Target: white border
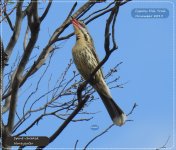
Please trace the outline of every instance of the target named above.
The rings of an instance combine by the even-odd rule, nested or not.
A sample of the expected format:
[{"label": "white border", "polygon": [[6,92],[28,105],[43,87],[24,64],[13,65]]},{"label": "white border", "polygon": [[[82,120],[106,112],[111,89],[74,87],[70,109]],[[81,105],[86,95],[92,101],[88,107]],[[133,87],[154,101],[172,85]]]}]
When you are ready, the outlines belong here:
[{"label": "white border", "polygon": [[[171,3],[173,7],[173,92],[172,90],[173,94],[173,140],[172,144],[174,144],[170,147],[165,148],[165,149],[170,150],[175,150],[172,148],[176,148],[175,145],[175,89],[176,91],[175,86],[175,54],[175,30],[174,25],[176,25],[175,22],[175,3],[173,1],[167,0],[161,0],[157,1],[149,0],[144,0],[138,1],[140,0],[135,0],[133,1],[128,2],[131,3],[149,3],[151,2],[156,3],[160,2],[165,3]],[[96,150],[152,150],[152,149],[156,150],[156,146],[155,148],[150,147],[152,148],[87,148],[88,150],[92,149],[91,150],[95,149]],[[43,148],[45,149],[66,150],[73,150],[74,148],[50,148],[46,147],[48,148]],[[73,2],[77,2],[74,0],[66,1],[60,0],[56,1],[56,0],[52,2],[64,2],[68,3]],[[76,1],[79,3],[84,2],[88,2],[85,0]],[[2,24],[0,25],[1,27],[1,38],[2,36]],[[2,142],[2,127],[1,129],[1,140]],[[112,2],[111,0],[107,0],[106,3],[111,2]],[[2,102],[1,104],[1,116],[2,114]],[[81,150],[84,148],[76,148],[77,150]],[[2,66],[2,55],[1,56],[1,64]],[[2,98],[2,90],[1,93],[0,98]],[[27,0],[26,1],[24,0],[24,2],[31,2]],[[1,71],[1,77],[4,77],[2,75],[2,70]],[[2,78],[1,79],[1,84],[0,86],[2,86]],[[35,149],[33,148],[24,148],[27,149]],[[11,148],[14,149],[19,149],[17,148]],[[2,147],[2,143],[1,142],[1,147]],[[2,15],[2,11],[1,9],[1,13]],[[2,16],[0,17],[1,19],[2,17]],[[1,69],[2,69],[2,67],[1,65]],[[1,53],[2,54],[2,50]]]}]

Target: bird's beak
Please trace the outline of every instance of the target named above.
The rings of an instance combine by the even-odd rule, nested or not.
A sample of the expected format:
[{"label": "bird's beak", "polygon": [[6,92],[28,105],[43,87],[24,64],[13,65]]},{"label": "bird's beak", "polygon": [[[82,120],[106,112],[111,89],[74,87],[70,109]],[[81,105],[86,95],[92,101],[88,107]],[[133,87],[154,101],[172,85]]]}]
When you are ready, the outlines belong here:
[{"label": "bird's beak", "polygon": [[81,26],[77,20],[75,18],[71,17],[72,18],[71,21],[74,27],[76,27],[80,28]]}]

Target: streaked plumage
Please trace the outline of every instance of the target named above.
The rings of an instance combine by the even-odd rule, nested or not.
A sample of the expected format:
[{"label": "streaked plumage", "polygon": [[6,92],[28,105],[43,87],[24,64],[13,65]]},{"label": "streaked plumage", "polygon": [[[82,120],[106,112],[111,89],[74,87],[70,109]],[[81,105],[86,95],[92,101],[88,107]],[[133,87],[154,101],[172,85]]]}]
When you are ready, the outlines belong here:
[{"label": "streaked plumage", "polygon": [[[72,19],[72,24],[73,24],[76,36],[76,43],[72,50],[73,58],[75,64],[78,70],[85,80],[89,79],[91,73],[92,73],[99,63],[99,60],[96,54],[93,41],[84,23],[75,19]],[[104,104],[110,116],[114,123],[115,124],[120,126],[124,124],[125,122],[126,116],[120,108],[113,100],[110,93],[109,89],[104,80],[103,73],[101,69],[99,70],[98,70],[90,84],[91,84],[98,93],[103,101]]]}]

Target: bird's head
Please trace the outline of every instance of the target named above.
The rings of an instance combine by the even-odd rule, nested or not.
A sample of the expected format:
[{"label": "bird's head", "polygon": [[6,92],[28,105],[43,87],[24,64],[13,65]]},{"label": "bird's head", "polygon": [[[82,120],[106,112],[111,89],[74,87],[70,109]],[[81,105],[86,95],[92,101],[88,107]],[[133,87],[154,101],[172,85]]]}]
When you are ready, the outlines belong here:
[{"label": "bird's head", "polygon": [[83,21],[78,20],[74,18],[72,18],[71,22],[72,22],[76,36],[77,36],[77,39],[82,39],[88,42],[92,42],[92,39],[87,29],[85,23],[84,25]]},{"label": "bird's head", "polygon": [[83,32],[87,32],[87,30],[86,26],[83,22],[83,21],[78,20],[74,18],[73,17],[71,21],[72,23],[75,31],[75,35],[76,33],[80,33],[82,31]]}]

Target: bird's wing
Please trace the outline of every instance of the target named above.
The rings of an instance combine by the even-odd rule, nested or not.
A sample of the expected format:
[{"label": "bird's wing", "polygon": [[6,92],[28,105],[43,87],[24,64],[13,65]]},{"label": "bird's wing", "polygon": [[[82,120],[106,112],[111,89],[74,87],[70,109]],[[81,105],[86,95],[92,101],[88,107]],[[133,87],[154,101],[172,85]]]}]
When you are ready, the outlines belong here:
[{"label": "bird's wing", "polygon": [[[100,63],[99,59],[96,53],[96,51],[94,45],[90,44],[89,46],[93,54],[96,59],[98,64]],[[103,72],[101,67],[100,69],[100,73],[101,72],[103,79],[104,77]]]}]

